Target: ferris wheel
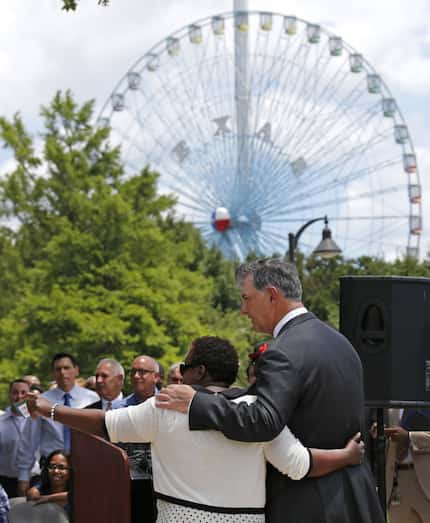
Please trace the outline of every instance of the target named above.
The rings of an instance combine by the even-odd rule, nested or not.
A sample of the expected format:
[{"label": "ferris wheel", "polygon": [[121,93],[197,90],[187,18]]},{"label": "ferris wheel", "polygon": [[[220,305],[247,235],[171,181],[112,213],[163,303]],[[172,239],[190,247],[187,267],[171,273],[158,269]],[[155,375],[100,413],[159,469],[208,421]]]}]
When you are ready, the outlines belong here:
[{"label": "ferris wheel", "polygon": [[[159,191],[175,195],[177,215],[197,225],[208,243],[217,245],[229,258],[243,259],[251,251],[262,256],[285,252],[288,247],[288,232],[317,217],[327,215],[336,241],[348,258],[363,254],[390,257],[406,255],[417,257],[422,229],[421,186],[414,147],[401,111],[385,83],[364,57],[339,37],[314,24],[296,17],[273,13],[241,10],[201,20],[181,29],[159,42],[134,63],[115,88],[100,113],[98,125],[110,127],[113,144],[120,144],[124,163],[129,174],[136,174],[146,165],[159,173]],[[305,253],[318,243],[319,228],[308,228],[299,245]]]}]

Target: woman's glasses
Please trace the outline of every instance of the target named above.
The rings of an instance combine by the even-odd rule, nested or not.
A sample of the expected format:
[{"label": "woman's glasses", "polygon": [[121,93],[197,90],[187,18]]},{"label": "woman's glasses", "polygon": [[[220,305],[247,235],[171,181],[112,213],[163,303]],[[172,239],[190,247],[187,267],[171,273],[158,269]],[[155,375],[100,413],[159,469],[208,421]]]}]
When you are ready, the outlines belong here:
[{"label": "woman's glasses", "polygon": [[48,464],[47,466],[48,470],[49,470],[56,471],[54,470],[64,471],[68,470],[69,467],[66,466],[61,464]]}]

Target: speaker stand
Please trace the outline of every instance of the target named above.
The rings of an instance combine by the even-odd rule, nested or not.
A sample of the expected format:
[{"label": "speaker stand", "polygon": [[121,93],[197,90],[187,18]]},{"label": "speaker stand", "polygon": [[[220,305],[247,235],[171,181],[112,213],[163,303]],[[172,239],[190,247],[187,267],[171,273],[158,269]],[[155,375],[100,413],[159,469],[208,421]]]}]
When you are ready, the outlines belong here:
[{"label": "speaker stand", "polygon": [[377,472],[378,495],[384,515],[385,521],[387,521],[387,510],[386,487],[386,448],[384,430],[384,408],[380,407],[376,408],[377,418],[377,429],[376,450]]}]

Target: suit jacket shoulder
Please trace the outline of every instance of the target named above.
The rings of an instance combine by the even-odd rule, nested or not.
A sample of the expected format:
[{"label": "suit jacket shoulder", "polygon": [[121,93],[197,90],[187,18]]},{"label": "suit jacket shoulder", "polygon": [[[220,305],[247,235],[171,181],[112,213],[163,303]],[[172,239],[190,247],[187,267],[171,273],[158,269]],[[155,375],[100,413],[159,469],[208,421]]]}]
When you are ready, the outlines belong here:
[{"label": "suit jacket shoulder", "polygon": [[102,408],[102,401],[100,400],[98,401],[86,406],[85,409],[97,409],[101,410]]}]

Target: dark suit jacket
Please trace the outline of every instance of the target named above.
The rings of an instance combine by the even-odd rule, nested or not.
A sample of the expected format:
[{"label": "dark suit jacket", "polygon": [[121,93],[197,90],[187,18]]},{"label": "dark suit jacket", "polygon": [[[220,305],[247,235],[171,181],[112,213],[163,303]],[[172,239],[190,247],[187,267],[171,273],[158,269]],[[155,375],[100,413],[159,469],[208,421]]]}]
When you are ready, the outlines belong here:
[{"label": "dark suit jacket", "polygon": [[[362,429],[364,400],[361,363],[354,349],[342,335],[319,320],[312,313],[306,313],[291,320],[260,358],[258,363],[256,384],[248,390],[259,398],[251,406],[244,403],[234,404],[221,395],[196,394],[190,408],[190,429],[219,429],[229,438],[241,441],[265,441],[273,439],[287,424],[305,446],[326,449],[343,447],[349,438]],[[269,465],[267,479],[267,523],[379,523],[384,521],[368,465],[349,467],[321,478],[309,478],[299,481],[292,481]]]},{"label": "dark suit jacket", "polygon": [[98,401],[93,403],[85,407],[87,409],[96,409],[101,410],[102,408],[102,401],[100,400]]}]

